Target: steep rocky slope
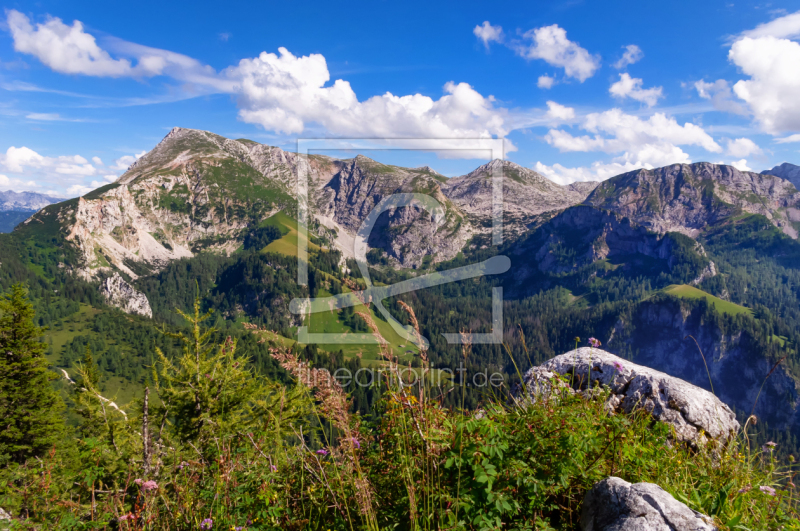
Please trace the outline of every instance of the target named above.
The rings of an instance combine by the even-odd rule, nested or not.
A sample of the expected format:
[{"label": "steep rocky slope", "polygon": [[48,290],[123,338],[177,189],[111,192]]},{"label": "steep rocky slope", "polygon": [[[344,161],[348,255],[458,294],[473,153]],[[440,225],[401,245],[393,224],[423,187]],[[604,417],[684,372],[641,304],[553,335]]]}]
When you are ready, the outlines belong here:
[{"label": "steep rocky slope", "polygon": [[652,170],[637,170],[614,177],[600,184],[586,199],[586,203],[622,214],[656,232],[676,231],[694,237],[701,233],[706,227],[726,218],[742,213],[763,214],[788,235],[796,239],[800,230],[800,193],[790,182],[774,176],[740,171],[733,167],[706,163],[678,164]]},{"label": "steep rocky slope", "polygon": [[80,263],[68,265],[87,279],[107,276],[115,269],[130,278],[154,273],[173,260],[194,255],[201,250],[228,253],[240,247],[245,232],[280,210],[296,217],[298,201],[297,175],[308,175],[308,202],[311,229],[329,235],[346,256],[354,256],[354,235],[375,206],[391,194],[420,193],[435,198],[442,212],[428,212],[417,202],[387,211],[379,220],[369,240],[370,247],[382,249],[394,263],[406,267],[419,267],[427,256],[429,263],[453,258],[475,233],[491,230],[491,173],[497,167],[504,169],[505,226],[511,235],[522,231],[537,215],[581,202],[588,191],[587,185],[577,189],[557,185],[532,171],[511,163],[494,161],[465,176],[450,180],[428,167],[412,168],[385,165],[362,156],[345,161],[317,155],[303,156],[247,140],[233,140],[205,131],[174,128],[155,148],[139,159],[116,182],[77,199],[48,207],[32,224],[53,220],[79,251]]},{"label": "steep rocky slope", "polygon": [[795,165],[787,162],[780,165],[776,166],[770,170],[766,170],[761,172],[763,174],[776,176],[789,181],[800,191],[800,166]]},{"label": "steep rocky slope", "polygon": [[493,213],[493,176],[503,176],[503,229],[511,236],[521,233],[542,213],[558,211],[581,202],[586,198],[597,183],[581,183],[581,186],[560,186],[534,171],[509,161],[494,160],[463,176],[450,179],[443,185],[442,190],[456,205],[469,215],[476,225],[486,231],[490,230]]},{"label": "steep rocky slope", "polygon": [[709,390],[709,376],[706,370],[706,361],[715,393],[723,401],[746,415],[753,411],[759,419],[764,420],[774,429],[800,430],[800,384],[784,365],[777,366],[769,378],[765,380],[776,361],[765,358],[754,345],[754,338],[732,326],[721,325],[698,307],[693,308],[678,300],[659,297],[653,300],[642,302],[629,317],[621,318],[604,344],[610,352],[629,352],[635,362],[672,375]]}]

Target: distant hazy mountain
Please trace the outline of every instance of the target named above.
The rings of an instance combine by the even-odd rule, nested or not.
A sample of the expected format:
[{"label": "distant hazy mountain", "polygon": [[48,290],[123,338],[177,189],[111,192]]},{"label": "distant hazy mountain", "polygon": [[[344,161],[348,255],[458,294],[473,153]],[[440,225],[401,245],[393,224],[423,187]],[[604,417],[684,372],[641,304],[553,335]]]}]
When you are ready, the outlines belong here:
[{"label": "distant hazy mountain", "polygon": [[46,206],[64,200],[62,199],[38,193],[25,191],[24,192],[4,191],[0,191],[0,212],[11,211],[23,211],[34,212]]},{"label": "distant hazy mountain", "polygon": [[61,199],[39,193],[28,192],[0,191],[0,233],[7,233],[12,231],[14,227],[42,208],[51,204],[61,201]]},{"label": "distant hazy mountain", "polygon": [[800,191],[800,166],[789,163],[783,163],[783,164],[776,166],[770,170],[766,170],[760,173],[765,174],[773,175],[789,181]]}]

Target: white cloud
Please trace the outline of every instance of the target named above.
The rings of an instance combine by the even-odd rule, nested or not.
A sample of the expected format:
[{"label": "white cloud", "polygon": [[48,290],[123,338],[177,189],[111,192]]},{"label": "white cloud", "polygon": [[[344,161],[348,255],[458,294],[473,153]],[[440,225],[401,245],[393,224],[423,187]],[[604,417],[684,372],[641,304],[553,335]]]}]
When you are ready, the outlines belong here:
[{"label": "white cloud", "polygon": [[104,50],[98,46],[93,36],[84,32],[82,23],[75,20],[72,26],[67,26],[59,18],[50,18],[43,24],[36,24],[35,29],[26,16],[14,9],[7,12],[7,24],[14,40],[14,50],[33,55],[54,70],[62,73],[117,77],[131,74],[132,67],[130,61],[123,59],[114,59]]},{"label": "white cloud", "polygon": [[10,184],[10,180],[6,175],[0,174],[0,187],[4,187],[9,185]]},{"label": "white cloud", "polygon": [[547,101],[548,110],[545,115],[548,120],[554,123],[561,123],[573,121],[576,115],[574,108],[561,105],[553,101]]},{"label": "white cloud", "polygon": [[800,37],[800,11],[778,18],[766,23],[761,24],[754,29],[743,32],[740,37],[760,38],[763,37],[773,37],[781,39],[790,39]]},{"label": "white cloud", "polygon": [[[104,47],[77,21],[70,26],[55,18],[34,26],[26,16],[16,11],[9,11],[7,16],[17,50],[34,55],[55,71],[97,76],[121,76],[146,77],[164,75],[182,82],[181,90],[195,93],[228,92],[236,97],[240,120],[258,124],[269,130],[286,134],[297,134],[312,126],[321,126],[327,135],[361,138],[488,138],[505,136],[512,128],[507,122],[508,110],[497,105],[493,97],[480,94],[467,83],[448,82],[444,86],[444,94],[437,99],[422,94],[398,95],[387,93],[360,100],[346,80],[338,79],[332,82],[325,58],[321,55],[295,56],[284,48],[279,48],[278,54],[264,52],[257,57],[244,59],[219,73],[190,57],[108,37],[103,40]],[[581,79],[593,73],[592,58],[585,50],[566,40],[564,31],[555,26],[543,29],[530,53],[564,66],[568,74]],[[487,38],[498,39],[500,29],[484,23],[480,34]],[[120,158],[110,169],[122,171],[135,159]],[[474,153],[463,152],[462,156],[473,157]]]},{"label": "white cloud", "polygon": [[330,134],[360,138],[488,138],[507,135],[509,128],[505,123],[507,110],[496,107],[493,96],[483,96],[466,83],[447,82],[444,87],[445,94],[437,100],[420,94],[401,96],[387,93],[360,102],[347,80],[337,80],[329,86],[330,77],[325,58],[320,54],[298,57],[281,47],[278,55],[264,52],[254,59],[243,59],[239,64],[224,71],[225,76],[236,81],[240,117],[244,122],[260,124],[266,129],[291,134],[301,133],[309,123],[321,124]]},{"label": "white cloud", "polygon": [[[93,157],[92,163],[80,155],[69,155],[52,157],[44,156],[25,146],[20,147],[10,146],[5,153],[0,153],[0,167],[16,177],[5,176],[7,180],[0,179],[0,186],[20,191],[45,188],[50,190],[57,189],[60,196],[67,190],[68,195],[74,195],[76,190],[82,190],[89,185],[92,189],[116,180],[116,175],[100,175],[102,166],[99,157]],[[88,181],[91,176],[94,180]]]},{"label": "white cloud", "polygon": [[739,115],[749,115],[747,109],[739,102],[734,99],[734,95],[728,82],[722,78],[712,83],[701,80],[694,83],[694,86],[700,97],[711,101],[715,109]]},{"label": "white cloud", "polygon": [[[228,92],[233,89],[226,80],[220,79],[212,68],[184,55],[131,43],[119,39],[107,38],[107,43],[123,58],[113,58],[109,52],[98,45],[94,36],[84,31],[83,24],[77,20],[70,26],[65,24],[58,18],[50,17],[43,23],[33,25],[28,17],[15,10],[8,10],[7,15],[7,24],[14,42],[14,49],[19,52],[33,55],[54,71],[67,74],[78,74],[102,77],[147,77],[167,75],[179,80],[196,84],[195,90],[201,88],[208,92]],[[136,59],[136,66],[125,56]]]},{"label": "white cloud", "polygon": [[527,59],[541,59],[553,66],[564,68],[565,74],[582,82],[591,77],[600,66],[600,57],[591,54],[575,42],[568,40],[566,31],[557,25],[551,25],[530,30],[523,34],[523,41],[514,43],[512,47],[518,54]]},{"label": "white cloud", "polygon": [[782,132],[800,130],[800,90],[800,44],[789,40],[766,36],[757,38],[744,37],[733,44],[729,52],[729,60],[740,68],[751,79],[738,81],[733,88],[736,95],[750,106],[756,120],[766,132],[774,134]]},{"label": "white cloud", "polygon": [[69,197],[76,197],[85,195],[97,187],[82,185],[77,184],[71,186],[67,188],[66,192]]},{"label": "white cloud", "polygon": [[477,25],[473,30],[474,35],[483,42],[484,46],[488,49],[491,42],[496,42],[501,43],[504,37],[502,27],[500,26],[494,26],[489,23],[489,21],[484,21],[482,25]]},{"label": "white cloud", "polygon": [[659,98],[663,97],[663,90],[660,86],[647,89],[642,89],[643,80],[639,78],[632,78],[627,72],[620,74],[620,80],[612,84],[609,89],[609,93],[613,96],[620,99],[629,98],[645,103],[649,107],[655,106]]},{"label": "white cloud", "polygon": [[575,167],[569,168],[557,163],[551,166],[538,162],[534,165],[533,169],[556,183],[563,185],[569,184],[575,182],[598,181],[603,181],[617,175],[645,167],[647,169],[652,169],[652,166],[646,166],[638,165],[628,162],[614,162],[606,163],[598,161],[587,167]]},{"label": "white cloud", "polygon": [[747,138],[739,138],[737,139],[727,141],[727,153],[734,157],[744,158],[752,154],[758,154],[762,153],[761,148],[753,141]]},{"label": "white cloud", "polygon": [[556,82],[555,78],[545,75],[543,75],[538,78],[537,83],[537,87],[544,89],[549,89],[553,87]]},{"label": "white cloud", "polygon": [[611,153],[642,150],[646,146],[662,146],[659,151],[678,155],[667,145],[697,145],[708,151],[717,153],[723,150],[700,126],[690,123],[679,125],[676,120],[661,113],[656,113],[646,120],[624,113],[619,109],[612,109],[601,113],[591,113],[584,118],[581,128],[595,135],[576,137],[564,131],[552,130],[547,133],[545,140],[562,151],[600,151]]},{"label": "white cloud", "polygon": [[743,159],[740,160],[731,162],[730,165],[741,171],[752,171],[751,169],[747,164],[747,160]]},{"label": "white cloud", "polygon": [[781,138],[779,138],[775,139],[775,142],[781,144],[787,143],[800,142],[800,134],[796,134]]},{"label": "white cloud", "polygon": [[110,169],[122,172],[127,171],[131,164],[132,164],[147,153],[147,151],[143,151],[134,155],[128,155],[121,157],[116,160],[114,165],[110,166]]},{"label": "white cloud", "polygon": [[617,108],[600,113],[592,113],[582,118],[579,128],[591,134],[576,136],[561,129],[552,129],[543,137],[547,143],[563,152],[602,152],[618,155],[609,162],[596,162],[590,167],[566,168],[555,164],[548,170],[563,180],[583,180],[602,179],[637,168],[653,168],[678,163],[691,163],[691,158],[678,146],[693,145],[714,153],[723,152],[722,147],[700,127],[691,123],[679,124],[676,120],[661,113],[656,113],[646,119],[624,113]]},{"label": "white cloud", "polygon": [[624,47],[625,51],[620,59],[612,65],[617,69],[622,69],[641,60],[644,56],[644,54],[638,46],[632,44]]}]

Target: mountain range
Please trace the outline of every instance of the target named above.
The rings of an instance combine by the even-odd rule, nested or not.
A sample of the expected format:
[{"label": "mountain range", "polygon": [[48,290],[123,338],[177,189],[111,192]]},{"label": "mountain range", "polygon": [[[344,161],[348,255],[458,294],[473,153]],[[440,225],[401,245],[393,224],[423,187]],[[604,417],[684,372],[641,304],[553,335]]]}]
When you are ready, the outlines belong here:
[{"label": "mountain range", "polygon": [[[427,210],[419,199],[382,213],[367,241],[371,278],[386,285],[505,254],[512,261],[509,272],[414,292],[383,301],[399,317],[398,299],[413,306],[424,334],[431,342],[431,361],[439,367],[456,368],[462,354],[441,335],[466,330],[484,334],[492,329],[492,288],[503,287],[503,329],[510,353],[535,364],[575,347],[574,339],[595,336],[615,353],[707,388],[710,377],[719,396],[739,412],[755,411],[770,427],[800,434],[800,197],[797,186],[798,167],[787,163],[761,174],[704,162],[628,172],[599,183],[577,183],[564,187],[529,169],[507,161],[493,160],[460,177],[447,178],[428,167],[411,168],[387,165],[360,155],[346,160],[317,155],[306,157],[248,140],[233,140],[205,131],[175,128],[152,150],[137,160],[117,181],[79,198],[45,206],[0,243],[18,250],[20,261],[0,270],[0,285],[24,277],[41,285],[42,297],[93,306],[99,314],[72,313],[54,314],[53,323],[71,322],[76,335],[65,341],[60,334],[50,358],[66,370],[80,346],[100,339],[115,305],[146,329],[163,322],[177,326],[172,310],[189,308],[197,292],[206,307],[216,310],[218,326],[236,330],[243,321],[272,330],[278,340],[293,343],[302,324],[312,332],[348,333],[366,330],[351,310],[304,318],[290,313],[289,302],[296,297],[335,295],[364,283],[354,261],[354,241],[373,208],[393,194],[422,194],[436,200],[437,208]],[[298,174],[308,177],[309,286],[297,286]],[[497,345],[474,345],[473,369],[494,368],[513,378],[515,367]],[[412,364],[415,349],[393,331],[369,302],[362,309],[374,316],[397,356]],[[495,179],[502,173],[503,243],[493,245]],[[342,351],[345,359],[380,364],[372,349],[321,345],[322,351]],[[107,354],[109,379],[127,373],[125,356]],[[140,360],[131,341],[120,336],[113,346]]]},{"label": "mountain range", "polygon": [[22,192],[8,191],[0,191],[0,233],[6,233],[11,231],[18,224],[35,212],[44,207],[63,200],[49,195],[26,191]]}]

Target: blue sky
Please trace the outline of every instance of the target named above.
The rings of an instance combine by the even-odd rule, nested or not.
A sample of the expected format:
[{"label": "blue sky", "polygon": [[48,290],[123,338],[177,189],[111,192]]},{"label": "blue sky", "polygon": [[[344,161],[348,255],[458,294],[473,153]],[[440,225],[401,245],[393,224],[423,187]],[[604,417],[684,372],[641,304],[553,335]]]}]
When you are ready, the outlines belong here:
[{"label": "blue sky", "polygon": [[203,129],[292,149],[298,138],[450,138],[450,149],[433,152],[376,151],[367,155],[385,162],[407,165],[428,164],[447,175],[462,175],[485,161],[458,148],[460,138],[506,137],[507,158],[561,182],[603,179],[638,167],[656,167],[676,162],[712,161],[760,171],[785,161],[800,162],[800,2],[502,2],[226,3],[137,2],[132,4],[46,1],[5,3],[0,26],[0,189],[33,190],[73,196],[114,179],[140,154],[152,148],[173,126]]}]

